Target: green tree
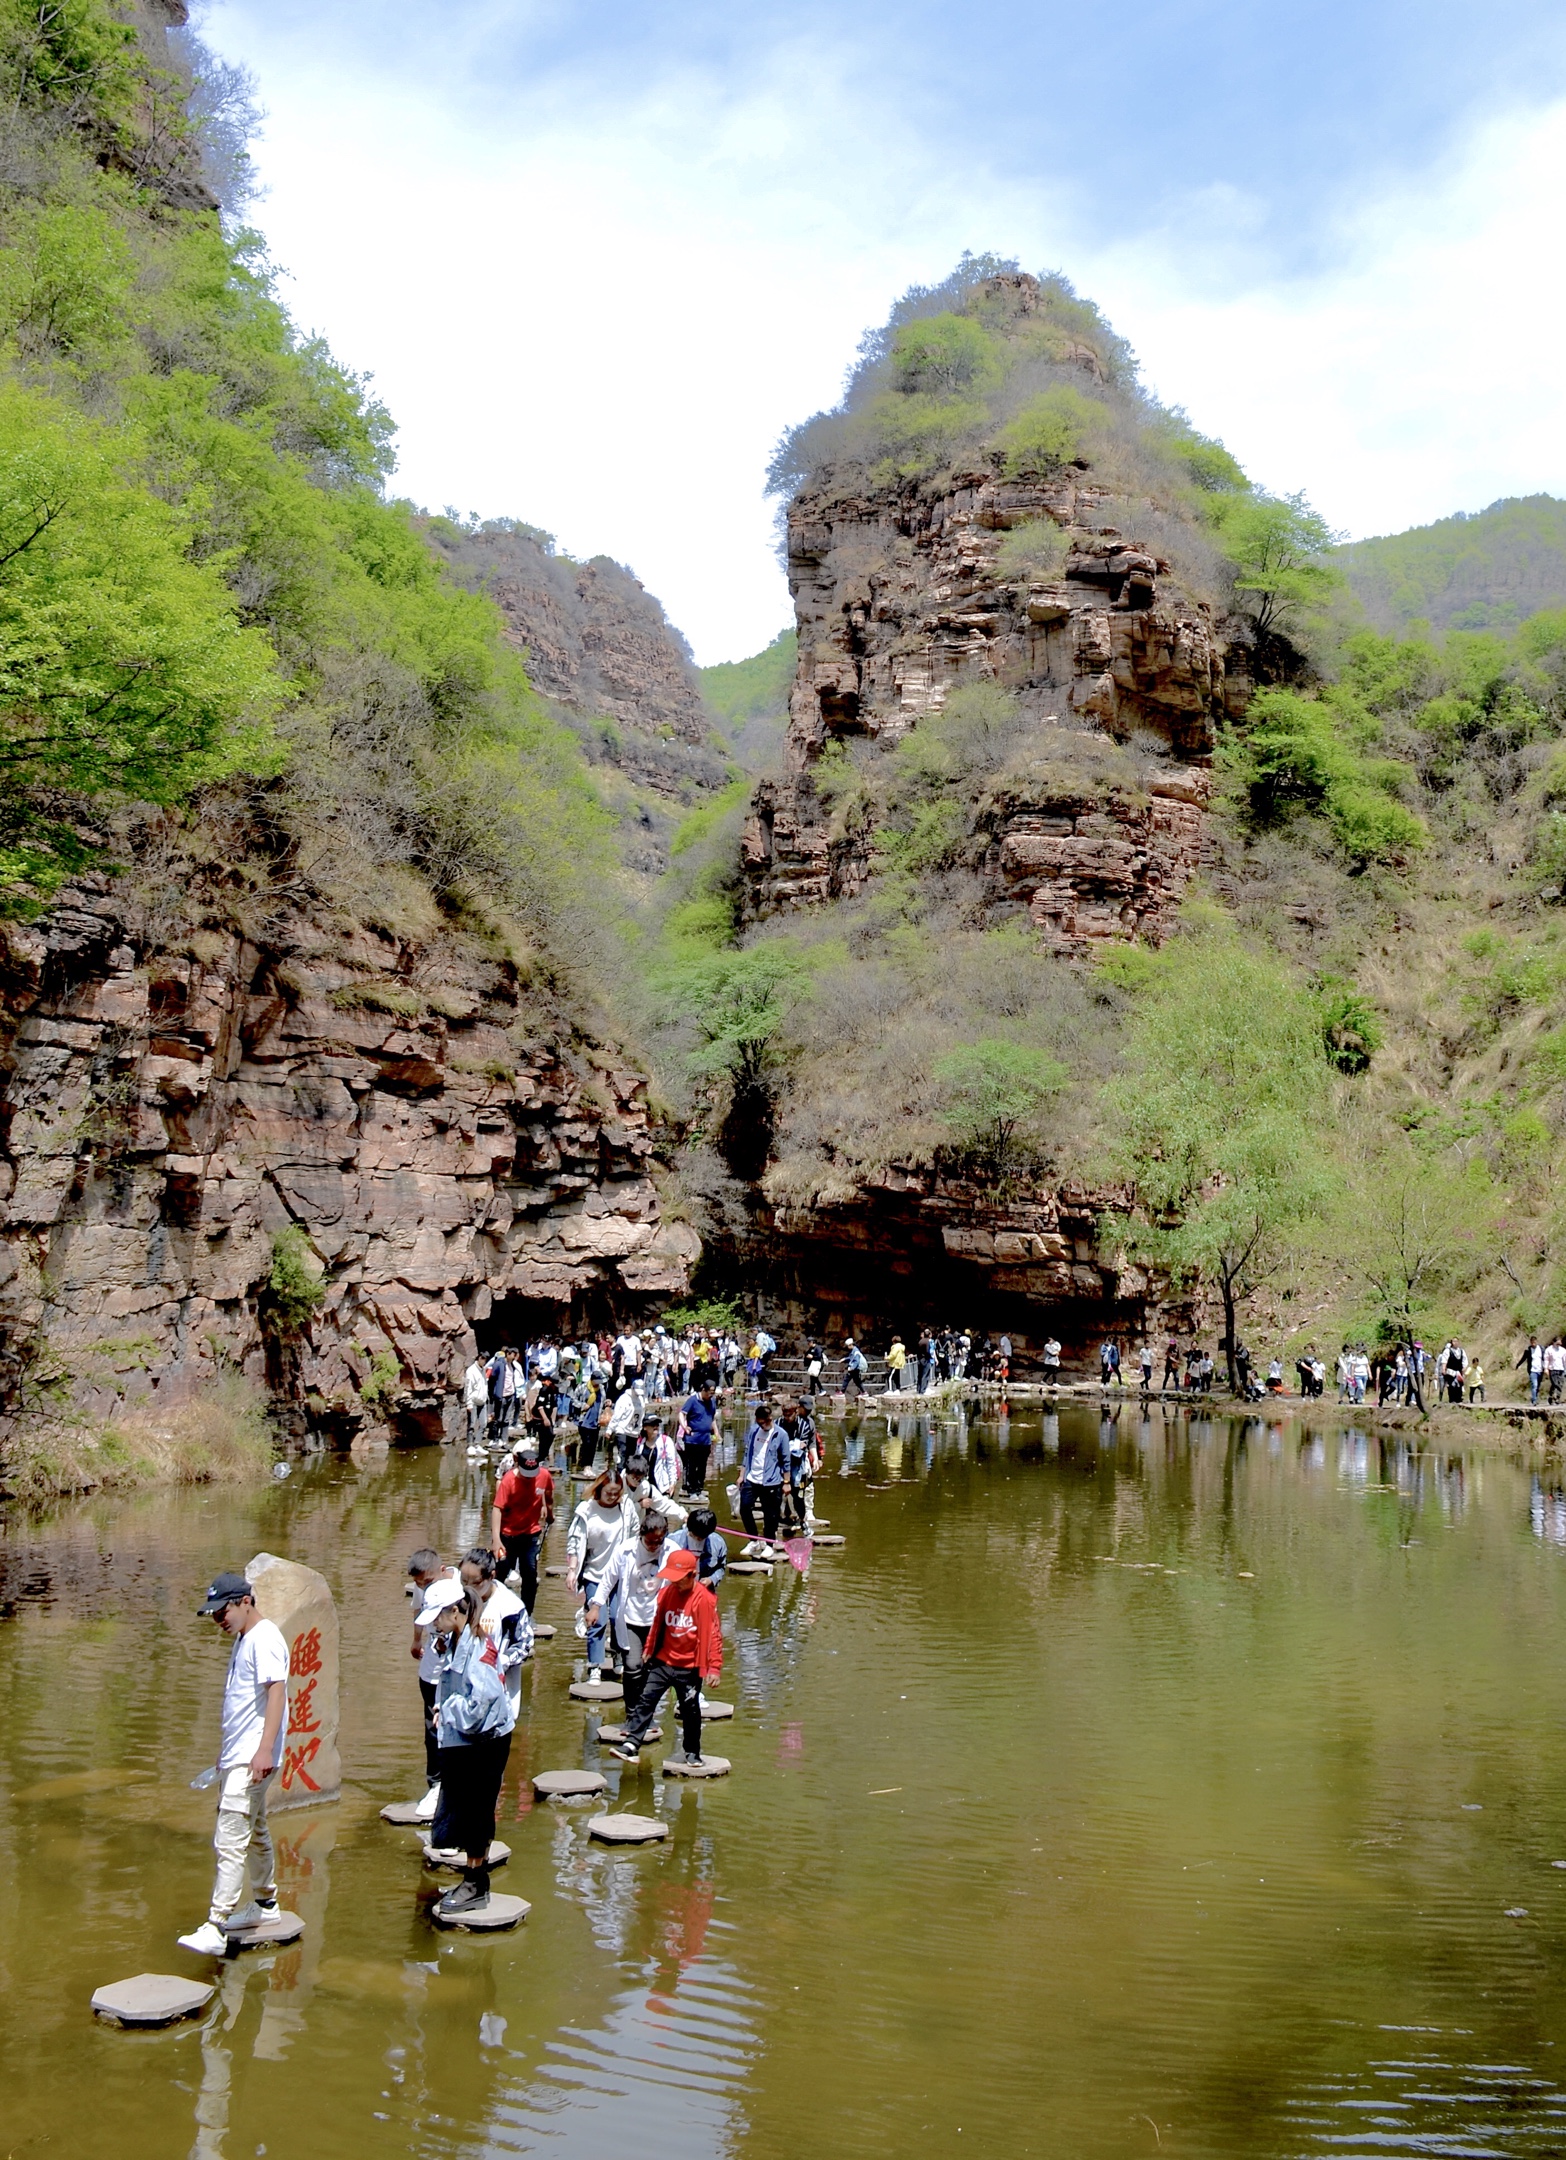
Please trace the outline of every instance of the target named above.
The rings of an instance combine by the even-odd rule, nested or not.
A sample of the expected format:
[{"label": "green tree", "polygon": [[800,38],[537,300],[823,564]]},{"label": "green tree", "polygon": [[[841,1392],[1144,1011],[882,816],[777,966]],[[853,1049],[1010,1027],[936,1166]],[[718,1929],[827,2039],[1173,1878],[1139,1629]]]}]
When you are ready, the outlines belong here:
[{"label": "green tree", "polygon": [[995,439],[1005,453],[1007,471],[1013,474],[1050,469],[1079,457],[1103,429],[1108,416],[1102,404],[1063,384],[1050,390],[1028,403]]},{"label": "green tree", "polygon": [[1282,498],[1256,492],[1248,494],[1216,493],[1208,497],[1221,548],[1236,567],[1236,591],[1251,597],[1250,611],[1258,638],[1267,638],[1320,609],[1343,581],[1341,572],[1325,558],[1339,538],[1300,493]]},{"label": "green tree", "polygon": [[39,783],[96,792],[110,787],[158,802],[170,802],[196,782],[266,756],[267,721],[284,690],[271,645],[260,631],[243,627],[218,565],[191,561],[189,525],[168,504],[121,479],[103,431],[48,398],[13,385],[0,387],[0,772],[12,787]]},{"label": "green tree", "polygon": [[1012,1162],[1020,1133],[1025,1133],[1069,1077],[1068,1067],[1039,1050],[1001,1037],[990,1037],[960,1046],[936,1061],[932,1071],[946,1092],[942,1117],[963,1151],[979,1158],[997,1178],[1004,1176]]},{"label": "green tree", "polygon": [[1252,822],[1262,828],[1280,823],[1296,812],[1322,815],[1352,861],[1399,860],[1423,847],[1427,834],[1421,819],[1397,798],[1397,790],[1411,781],[1410,769],[1396,761],[1368,756],[1355,745],[1353,716],[1342,709],[1334,696],[1308,697],[1284,688],[1271,688],[1254,696],[1242,724],[1225,738],[1217,761],[1231,799],[1241,803]]},{"label": "green tree", "polygon": [[1147,968],[1128,1026],[1128,1070],[1106,1089],[1115,1168],[1132,1183],[1134,1212],[1123,1223],[1127,1245],[1142,1257],[1218,1291],[1224,1313],[1224,1348],[1232,1387],[1239,1309],[1261,1284],[1277,1274],[1296,1248],[1303,1225],[1318,1215],[1332,1191],[1329,1080],[1317,1004],[1274,959],[1252,952],[1221,919],[1176,938]]},{"label": "green tree", "polygon": [[1345,1267],[1361,1291],[1370,1325],[1381,1340],[1405,1349],[1420,1409],[1425,1407],[1413,1346],[1443,1332],[1449,1324],[1443,1302],[1484,1258],[1497,1213],[1497,1198],[1481,1158],[1462,1164],[1431,1152],[1406,1136],[1383,1137],[1344,1150],[1349,1169],[1329,1231],[1326,1255]]},{"label": "green tree", "polygon": [[949,312],[914,320],[900,327],[892,337],[891,356],[894,379],[899,390],[951,397],[983,387],[998,373],[1001,357],[998,346],[981,325],[970,317]]}]

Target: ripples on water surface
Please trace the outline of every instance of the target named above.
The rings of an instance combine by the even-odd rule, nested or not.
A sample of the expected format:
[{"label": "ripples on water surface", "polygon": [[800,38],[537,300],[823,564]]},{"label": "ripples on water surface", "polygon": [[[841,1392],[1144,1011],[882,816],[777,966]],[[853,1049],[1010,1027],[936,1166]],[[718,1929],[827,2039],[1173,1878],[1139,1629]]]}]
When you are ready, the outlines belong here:
[{"label": "ripples on water surface", "polygon": [[[1561,1660],[1566,1500],[1503,1456],[1419,1457],[1351,1431],[1143,1415],[833,1426],[820,1503],[849,1549],[725,1592],[728,1781],[699,1790],[630,1778],[621,1803],[661,1809],[672,1835],[647,1852],[589,1846],[583,1808],[533,1807],[529,1773],[584,1760],[585,1717],[564,1695],[573,1643],[561,1584],[539,1602],[563,1632],[532,1666],[501,1813],[514,1856],[500,1883],[533,1901],[522,1931],[490,1940],[435,1935],[420,1915],[415,1846],[376,1812],[422,1782],[403,1564],[426,1538],[449,1551],[478,1532],[485,1494],[453,1451],[316,1462],[279,1488],[93,1503],[0,1540],[0,2019],[7,2153],[29,2160],[106,2129],[118,2160],[366,2155],[901,2155],[914,2150],[1048,2156],[1528,2156],[1566,2153],[1566,1866]],[[106,1978],[192,1966],[171,1938],[203,1915],[210,1878],[210,1806],[185,1783],[211,1756],[225,1647],[191,1609],[208,1573],[266,1547],[324,1569],[343,1612],[345,1801],[277,1822],[288,1899],[310,1922],[300,1947],[231,1964],[205,2023],[145,2037],[95,2027],[85,1999]]]}]

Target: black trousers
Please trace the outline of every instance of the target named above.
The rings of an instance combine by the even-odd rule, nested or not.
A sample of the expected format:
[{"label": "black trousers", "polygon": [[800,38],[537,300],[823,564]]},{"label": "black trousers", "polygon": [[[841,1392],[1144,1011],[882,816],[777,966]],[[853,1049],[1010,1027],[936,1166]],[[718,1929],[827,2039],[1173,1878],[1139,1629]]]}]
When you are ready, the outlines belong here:
[{"label": "black trousers", "polygon": [[[461,1851],[469,1858],[487,1856],[495,1835],[497,1802],[510,1751],[511,1734],[495,1739],[482,1739],[466,1745],[439,1749],[441,1800],[430,1839],[436,1847]],[[488,1885],[487,1865],[467,1872],[482,1877],[483,1887]]]},{"label": "black trousers", "polygon": [[533,1612],[539,1585],[539,1555],[543,1531],[512,1536],[501,1533],[505,1555],[504,1572],[509,1572],[513,1565],[519,1573],[521,1586],[519,1594],[529,1615]]},{"label": "black trousers", "polygon": [[622,1623],[627,1640],[623,1655],[622,1681],[625,1710],[624,1721],[628,1724],[643,1690],[647,1668],[645,1661],[645,1645],[649,1627],[627,1622]]},{"label": "black trousers", "polygon": [[688,1494],[695,1494],[704,1490],[712,1442],[686,1439],[681,1447],[685,1489]]},{"label": "black trousers", "polygon": [[673,1667],[654,1660],[643,1668],[641,1685],[636,1706],[626,1717],[627,1742],[639,1747],[652,1724],[666,1691],[673,1687],[681,1720],[683,1744],[687,1755],[699,1755],[701,1750],[701,1677],[695,1670]]},{"label": "black trousers", "polygon": [[426,1777],[431,1785],[439,1780],[439,1752],[434,1713],[437,1693],[436,1684],[420,1678],[419,1684],[423,1705],[423,1711]]},{"label": "black trousers", "polygon": [[768,1539],[775,1538],[779,1526],[783,1497],[783,1485],[763,1485],[741,1482],[739,1505],[742,1523],[747,1533],[753,1538],[763,1534],[757,1527],[755,1516],[756,1504],[760,1504],[765,1535]]}]

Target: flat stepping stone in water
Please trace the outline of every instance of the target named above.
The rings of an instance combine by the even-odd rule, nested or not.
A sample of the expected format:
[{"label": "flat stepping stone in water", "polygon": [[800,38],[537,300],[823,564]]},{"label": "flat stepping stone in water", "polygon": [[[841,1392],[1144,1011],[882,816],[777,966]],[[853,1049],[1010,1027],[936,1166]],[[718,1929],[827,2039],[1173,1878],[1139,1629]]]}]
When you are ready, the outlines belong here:
[{"label": "flat stepping stone in water", "polygon": [[552,1624],[535,1622],[533,1628],[534,1640],[547,1641],[555,1639],[558,1629]]},{"label": "flat stepping stone in water", "polygon": [[178,1976],[146,1973],[100,1987],[91,1998],[92,2011],[107,2022],[124,2027],[163,2027],[204,2010],[216,1991],[211,1984],[196,1982]]},{"label": "flat stepping stone in water", "polygon": [[230,1929],[226,1931],[229,1951],[240,1951],[287,1944],[297,1941],[305,1932],[305,1922],[296,1915],[280,1911],[275,1917],[265,1920],[252,1927],[237,1931]]},{"label": "flat stepping stone in water", "polygon": [[846,1537],[839,1534],[815,1536],[812,1541],[816,1549],[839,1549],[846,1546]]},{"label": "flat stepping stone in water", "polygon": [[566,1577],[568,1571],[566,1566],[562,1565],[550,1564],[544,1568],[543,1573],[547,1578],[562,1579]]},{"label": "flat stepping stone in water", "polygon": [[668,1825],[656,1818],[627,1813],[597,1816],[590,1819],[586,1827],[591,1837],[610,1844],[642,1844],[664,1839],[668,1834]]},{"label": "flat stepping stone in water", "polygon": [[[466,1855],[457,1849],[450,1848],[440,1849],[426,1843],[422,1848],[422,1855],[425,1865],[432,1868],[450,1868],[461,1872],[466,1866]],[[511,1856],[511,1847],[497,1840],[491,1843],[487,1857],[487,1865],[493,1869],[506,1864]]]},{"label": "flat stepping stone in water", "polygon": [[701,1704],[703,1722],[717,1722],[732,1719],[736,1713],[734,1704],[721,1701],[713,1701],[703,1698]]},{"label": "flat stepping stone in water", "polygon": [[662,1767],[664,1777],[683,1779],[701,1779],[722,1777],[730,1773],[732,1763],[727,1759],[712,1755],[704,1755],[700,1761],[693,1763],[680,1756],[673,1756],[665,1760]]},{"label": "flat stepping stone in water", "polygon": [[573,1682],[569,1689],[570,1696],[578,1701],[596,1702],[623,1701],[623,1687],[619,1681],[601,1680],[597,1682]]},{"label": "flat stepping stone in water", "polygon": [[560,1769],[538,1773],[532,1780],[534,1794],[541,1799],[579,1797],[599,1794],[607,1790],[607,1780],[601,1773],[576,1769]]},{"label": "flat stepping stone in water", "polygon": [[773,1572],[773,1563],[761,1560],[735,1560],[728,1564],[727,1573],[734,1576],[755,1576],[770,1577]]},{"label": "flat stepping stone in water", "polygon": [[[625,1739],[627,1729],[624,1725],[602,1724],[598,1727],[597,1736],[599,1744],[608,1746],[618,1745]],[[654,1723],[644,1736],[642,1745],[651,1745],[662,1741],[664,1736],[662,1727]]]},{"label": "flat stepping stone in water", "polygon": [[492,1892],[484,1906],[453,1913],[444,1912],[438,1902],[432,1909],[432,1916],[437,1925],[448,1929],[475,1932],[503,1931],[516,1926],[531,1911],[529,1902],[519,1897]]},{"label": "flat stepping stone in water", "polygon": [[410,1802],[391,1803],[380,1810],[381,1818],[387,1822],[401,1827],[420,1826],[433,1818],[419,1814],[419,1802]]}]

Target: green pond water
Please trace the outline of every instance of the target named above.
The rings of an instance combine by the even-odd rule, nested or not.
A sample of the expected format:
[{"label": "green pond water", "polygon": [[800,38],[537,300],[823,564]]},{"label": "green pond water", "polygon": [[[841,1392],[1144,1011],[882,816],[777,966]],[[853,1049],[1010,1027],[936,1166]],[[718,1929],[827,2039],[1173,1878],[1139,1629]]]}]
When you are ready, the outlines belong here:
[{"label": "green pond water", "polygon": [[[533,1805],[532,1771],[599,1762],[588,1713],[566,1696],[575,1648],[563,1584],[546,1583],[538,1614],[562,1627],[529,1668],[500,1818],[514,1857],[496,1882],[533,1903],[519,1931],[487,1939],[436,1932],[414,1838],[377,1814],[423,1784],[404,1560],[423,1541],[452,1553],[477,1533],[487,1487],[458,1450],[403,1452],[375,1464],[317,1457],[268,1489],[93,1502],[0,1534],[0,2154],[28,2160],[106,2139],[117,2160],[404,2155],[952,2155],[1541,2155],[1566,2153],[1566,1500],[1507,1456],[1421,1454],[1348,1428],[1122,1412],[833,1424],[818,1502],[847,1549],[724,1591],[730,1779],[695,1790],[606,1763],[623,1804],[663,1812],[668,1842],[632,1852],[588,1844],[585,1805]],[[344,1800],[277,1819],[284,1898],[309,1924],[299,1947],[234,1960],[205,2019],[153,2035],[104,2028],[87,2010],[95,1986],[139,1971],[206,1972],[173,1938],[205,1915],[211,1803],[186,1783],[212,1756],[226,1644],[192,1611],[208,1573],[263,1548],[324,1570],[342,1611]]]}]

